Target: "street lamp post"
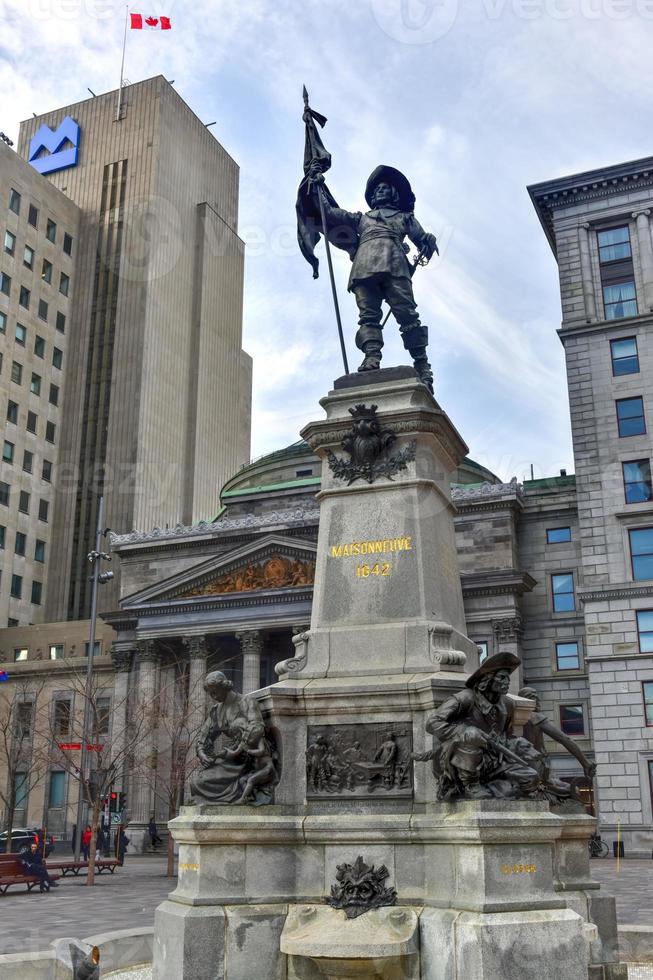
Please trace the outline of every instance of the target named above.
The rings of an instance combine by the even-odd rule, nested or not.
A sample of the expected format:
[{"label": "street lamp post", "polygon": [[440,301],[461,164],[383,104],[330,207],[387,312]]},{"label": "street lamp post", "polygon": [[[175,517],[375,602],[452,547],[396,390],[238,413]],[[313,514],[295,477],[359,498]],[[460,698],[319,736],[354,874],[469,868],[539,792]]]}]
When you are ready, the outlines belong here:
[{"label": "street lamp post", "polygon": [[91,755],[88,749],[91,708],[93,677],[93,662],[96,632],[98,587],[113,578],[113,571],[101,572],[101,561],[111,561],[110,556],[100,550],[104,531],[104,497],[99,497],[95,544],[95,549],[88,554],[88,561],[92,564],[93,573],[91,577],[92,589],[91,615],[86,677],[80,767],[79,793],[77,808],[77,829],[75,837],[74,859],[78,862],[80,857],[85,790],[90,789],[90,772],[89,762]]}]

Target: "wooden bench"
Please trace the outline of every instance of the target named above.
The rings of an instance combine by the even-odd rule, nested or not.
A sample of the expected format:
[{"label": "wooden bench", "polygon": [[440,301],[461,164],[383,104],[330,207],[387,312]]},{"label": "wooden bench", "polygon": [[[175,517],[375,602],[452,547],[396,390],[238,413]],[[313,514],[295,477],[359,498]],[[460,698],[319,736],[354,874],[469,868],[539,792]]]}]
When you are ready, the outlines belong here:
[{"label": "wooden bench", "polygon": [[[70,874],[77,877],[82,871],[88,872],[89,862],[85,861],[76,862],[73,860],[68,861],[48,862],[48,869],[59,871],[64,877]],[[96,874],[101,874],[107,870],[112,875],[121,863],[116,859],[101,859],[95,862],[95,870]]]},{"label": "wooden bench", "polygon": [[[19,855],[13,854],[4,854],[0,856],[0,895],[5,895],[9,887],[19,884],[25,884],[29,892],[36,886],[40,885],[40,880],[37,876],[31,875],[26,872]],[[52,865],[45,864],[52,880],[56,880],[61,876],[54,874],[50,874]]]}]

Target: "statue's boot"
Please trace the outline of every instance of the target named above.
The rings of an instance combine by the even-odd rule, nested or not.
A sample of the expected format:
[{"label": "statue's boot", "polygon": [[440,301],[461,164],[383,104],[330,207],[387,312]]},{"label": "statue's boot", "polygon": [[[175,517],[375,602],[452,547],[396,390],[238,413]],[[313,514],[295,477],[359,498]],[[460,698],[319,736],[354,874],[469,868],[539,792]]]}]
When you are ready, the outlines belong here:
[{"label": "statue's boot", "polygon": [[465,784],[465,798],[473,800],[490,799],[494,799],[492,792],[486,787],[480,784],[480,782],[470,782]]},{"label": "statue's boot", "polygon": [[367,341],[363,346],[363,350],[365,355],[364,359],[358,369],[359,373],[379,369],[382,357],[381,350],[381,344],[373,341]]},{"label": "statue's boot", "polygon": [[425,384],[432,394],[434,393],[433,383],[434,379],[431,366],[427,358],[426,347],[412,348],[409,352],[413,359],[414,363],[414,367],[421,381]]}]

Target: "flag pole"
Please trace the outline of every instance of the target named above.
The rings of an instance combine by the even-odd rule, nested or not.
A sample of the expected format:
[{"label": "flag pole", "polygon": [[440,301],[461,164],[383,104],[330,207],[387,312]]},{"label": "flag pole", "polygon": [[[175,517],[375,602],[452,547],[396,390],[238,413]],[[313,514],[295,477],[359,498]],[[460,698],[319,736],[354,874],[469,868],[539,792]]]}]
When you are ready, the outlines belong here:
[{"label": "flag pole", "polygon": [[[349,370],[336,288],[327,228],[322,185],[317,181],[317,194],[320,208],[320,212],[328,265],[334,306],[345,373],[349,375]],[[311,125],[307,122],[310,143],[313,157],[315,157],[315,148],[312,134]],[[304,85],[303,95],[305,111],[309,110],[309,95]]]},{"label": "flag pole", "polygon": [[116,117],[116,122],[119,122],[121,117],[123,80],[124,71],[127,31],[128,15],[129,4],[125,4],[125,16],[124,33],[122,55],[120,78],[120,82],[118,94]]}]

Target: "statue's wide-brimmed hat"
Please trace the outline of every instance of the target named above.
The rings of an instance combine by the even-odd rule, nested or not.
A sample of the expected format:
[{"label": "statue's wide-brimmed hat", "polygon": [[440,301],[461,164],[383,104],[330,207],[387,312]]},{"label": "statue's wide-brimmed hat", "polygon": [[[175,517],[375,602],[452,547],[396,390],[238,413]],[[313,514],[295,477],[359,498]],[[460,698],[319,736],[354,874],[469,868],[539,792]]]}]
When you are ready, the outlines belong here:
[{"label": "statue's wide-brimmed hat", "polygon": [[486,675],[502,670],[508,670],[512,673],[519,666],[521,662],[520,658],[509,652],[500,652],[487,658],[475,672],[470,675],[466,682],[466,687],[473,687],[480,678]]},{"label": "statue's wide-brimmed hat", "polygon": [[372,173],[368,179],[365,192],[365,198],[368,205],[372,208],[372,200],[375,189],[379,183],[384,182],[391,184],[397,190],[399,197],[399,206],[403,211],[413,212],[415,203],[415,196],[408,180],[398,169],[385,165],[379,165]]}]

